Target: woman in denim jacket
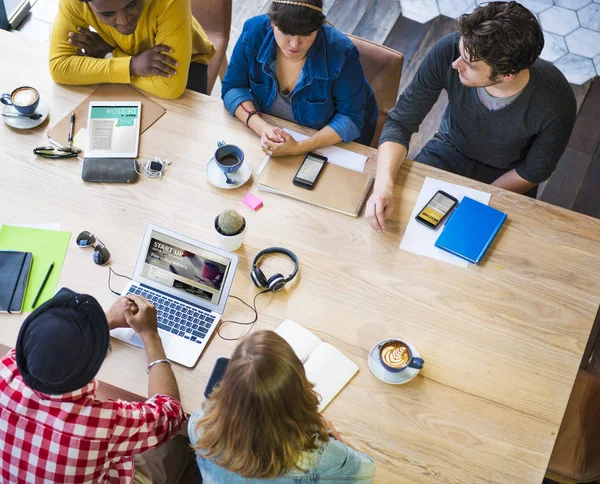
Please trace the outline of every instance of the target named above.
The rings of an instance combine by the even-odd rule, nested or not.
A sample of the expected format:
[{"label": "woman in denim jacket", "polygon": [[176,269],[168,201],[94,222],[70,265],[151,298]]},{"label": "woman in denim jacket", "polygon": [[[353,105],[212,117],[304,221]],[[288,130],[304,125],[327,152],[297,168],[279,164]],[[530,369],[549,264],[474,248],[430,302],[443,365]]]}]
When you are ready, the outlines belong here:
[{"label": "woman in denim jacket", "polygon": [[[226,109],[260,136],[263,150],[275,156],[304,153],[338,143],[353,141],[369,145],[374,135],[378,116],[378,108],[374,94],[364,75],[357,48],[347,36],[325,23],[321,0],[273,0],[267,15],[255,17],[245,22],[243,30],[235,47],[222,86],[222,96]],[[273,126],[261,118],[260,113],[265,113],[315,129],[319,131],[308,139],[298,142],[280,128]]]},{"label": "woman in denim jacket", "polygon": [[203,407],[191,416],[188,426],[189,439],[196,450],[198,464],[205,484],[263,483],[267,481],[272,484],[329,482],[334,481],[371,483],[375,475],[375,464],[370,457],[344,444],[330,422],[326,421],[318,411],[319,401],[312,384],[307,381],[303,365],[287,342],[273,331],[258,331],[245,338],[235,350],[220,385],[215,388]]}]

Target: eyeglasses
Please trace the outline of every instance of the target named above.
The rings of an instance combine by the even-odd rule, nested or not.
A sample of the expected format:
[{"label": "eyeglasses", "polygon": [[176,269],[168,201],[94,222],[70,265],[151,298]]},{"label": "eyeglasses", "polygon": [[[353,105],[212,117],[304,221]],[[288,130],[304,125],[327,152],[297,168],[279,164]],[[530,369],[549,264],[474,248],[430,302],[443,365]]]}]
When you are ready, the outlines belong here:
[{"label": "eyeglasses", "polygon": [[81,150],[72,147],[58,148],[55,151],[55,148],[51,146],[43,146],[41,147],[34,148],[33,153],[42,157],[52,159],[60,159],[73,158],[78,156],[81,152]]},{"label": "eyeglasses", "polygon": [[110,254],[106,246],[89,231],[82,231],[78,236],[76,240],[77,245],[81,247],[87,247],[91,246],[94,247],[93,258],[94,262],[98,265],[104,265],[108,262],[110,258]]}]

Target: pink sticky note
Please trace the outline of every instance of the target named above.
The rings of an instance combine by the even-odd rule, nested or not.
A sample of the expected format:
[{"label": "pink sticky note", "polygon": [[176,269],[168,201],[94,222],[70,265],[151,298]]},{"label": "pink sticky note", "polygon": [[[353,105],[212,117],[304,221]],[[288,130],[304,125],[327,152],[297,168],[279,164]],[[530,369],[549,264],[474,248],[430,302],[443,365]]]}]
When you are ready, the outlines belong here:
[{"label": "pink sticky note", "polygon": [[244,197],[243,201],[245,204],[255,211],[263,205],[263,201],[255,195],[251,193],[249,193]]}]

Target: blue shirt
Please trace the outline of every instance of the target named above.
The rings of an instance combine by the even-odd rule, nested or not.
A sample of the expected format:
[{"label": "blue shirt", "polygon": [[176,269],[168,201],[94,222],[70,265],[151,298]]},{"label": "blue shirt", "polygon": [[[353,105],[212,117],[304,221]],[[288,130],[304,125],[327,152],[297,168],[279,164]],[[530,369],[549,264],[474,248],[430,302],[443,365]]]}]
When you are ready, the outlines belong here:
[{"label": "blue shirt", "polygon": [[[307,54],[306,60],[296,85],[290,96],[295,120],[299,124],[318,130],[328,125],[337,133],[344,142],[355,141],[368,145],[374,134],[378,117],[378,107],[373,91],[364,75],[357,48],[348,37],[329,25],[324,25],[318,31],[314,42]],[[276,74],[270,65],[277,57],[277,46],[268,15],[263,15],[247,20],[236,44],[222,84],[222,96],[226,109],[233,115],[240,103],[252,100],[259,112],[270,113],[275,102],[277,91]]]},{"label": "blue shirt", "polygon": [[[231,472],[221,467],[197,453],[197,460],[202,476],[203,484],[256,484],[260,483],[279,484],[312,484],[332,482],[357,483],[372,483],[375,476],[376,466],[372,459],[367,455],[357,451],[334,439],[330,439],[328,442],[320,443],[316,451],[304,453],[301,466],[304,470],[297,468],[290,471],[285,475],[272,479],[250,479]],[[197,410],[190,418],[188,425],[189,438],[192,445],[196,445],[198,438],[196,434],[196,425],[199,419],[204,415],[202,410]]]}]

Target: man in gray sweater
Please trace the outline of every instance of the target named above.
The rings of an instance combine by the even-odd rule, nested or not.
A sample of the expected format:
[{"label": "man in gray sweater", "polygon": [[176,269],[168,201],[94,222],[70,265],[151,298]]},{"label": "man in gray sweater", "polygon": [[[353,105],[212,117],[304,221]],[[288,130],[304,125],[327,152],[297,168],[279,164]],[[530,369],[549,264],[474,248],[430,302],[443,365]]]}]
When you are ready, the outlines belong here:
[{"label": "man in gray sweater", "polygon": [[414,79],[390,111],[379,142],[376,180],[373,192],[367,204],[366,215],[373,228],[378,231],[385,229],[385,221],[393,210],[394,179],[407,154],[410,139],[437,100],[443,88],[447,91],[449,101],[438,131],[417,156],[416,161],[515,192],[535,196],[538,184],[549,178],[567,145],[576,118],[576,102],[571,88],[562,73],[551,64],[538,58],[544,44],[543,34],[535,17],[526,8],[515,2],[493,2],[457,19],[458,31],[439,40],[423,61]]}]

